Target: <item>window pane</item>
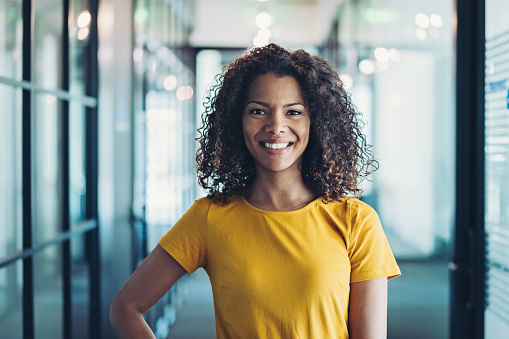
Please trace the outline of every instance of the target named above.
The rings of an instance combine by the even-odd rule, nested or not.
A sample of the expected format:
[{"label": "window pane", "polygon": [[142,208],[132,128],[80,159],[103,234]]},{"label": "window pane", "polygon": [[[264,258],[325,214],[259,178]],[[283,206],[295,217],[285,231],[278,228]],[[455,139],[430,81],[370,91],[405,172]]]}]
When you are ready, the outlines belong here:
[{"label": "window pane", "polygon": [[69,126],[69,139],[70,183],[70,212],[72,225],[84,220],[85,216],[85,199],[86,189],[85,166],[85,117],[86,111],[85,107],[72,101],[70,105]]},{"label": "window pane", "polygon": [[22,261],[18,260],[17,262],[1,269],[0,270],[0,326],[2,338],[22,338],[22,265]]},{"label": "window pane", "polygon": [[486,5],[486,41],[485,136],[485,222],[487,244],[486,263],[486,291],[485,338],[499,338],[506,337],[509,330],[509,296],[507,288],[509,284],[509,160],[509,67],[509,21],[499,14],[509,12],[509,3],[505,0],[487,0]]},{"label": "window pane", "polygon": [[76,1],[71,1],[72,5],[69,23],[70,72],[70,93],[84,95],[86,90],[85,85],[85,77],[84,72],[86,59],[84,55],[86,46],[88,45],[91,19],[87,6],[88,2],[81,0],[74,0]]},{"label": "window pane", "polygon": [[61,135],[60,131],[61,117],[60,101],[53,96],[44,94],[34,96],[34,111],[32,116],[33,122],[32,130],[33,132],[33,180],[34,242],[37,243],[51,238],[58,234],[60,227],[60,212],[61,204],[60,189],[62,182],[61,170],[59,165],[61,160]]},{"label": "window pane", "polygon": [[38,85],[51,89],[60,87],[61,71],[62,67],[61,58],[62,10],[62,6],[63,2],[59,0],[49,0],[45,1],[34,1],[34,51],[32,60],[33,64],[33,81]]},{"label": "window pane", "polygon": [[21,182],[22,178],[21,161],[21,90],[13,88],[4,84],[0,84],[0,102],[4,110],[0,115],[0,160],[0,202],[0,223],[1,227],[0,238],[0,258],[17,251],[21,249],[21,213],[22,199]]},{"label": "window pane", "polygon": [[63,306],[62,279],[62,260],[62,252],[60,246],[51,246],[34,255],[34,296],[35,334],[35,338],[62,338],[63,322],[62,324]]},{"label": "window pane", "polygon": [[88,339],[89,337],[88,329],[89,321],[89,302],[90,298],[89,269],[85,254],[85,237],[83,236],[72,238],[71,243],[72,269],[71,285],[72,294],[71,298],[72,302],[72,339]]},{"label": "window pane", "polygon": [[6,0],[0,2],[0,76],[21,80],[22,68],[21,70],[22,60],[22,4],[22,0]]},{"label": "window pane", "polygon": [[172,51],[162,46],[154,46],[154,50],[147,50],[144,61],[147,72],[146,77],[147,81],[145,97],[146,151],[146,221],[150,224],[173,224],[185,211],[192,202],[193,185],[194,179],[190,170],[193,165],[193,159],[188,155],[195,153],[192,142],[194,135],[194,124],[191,104],[194,99],[194,74],[174,55]]}]

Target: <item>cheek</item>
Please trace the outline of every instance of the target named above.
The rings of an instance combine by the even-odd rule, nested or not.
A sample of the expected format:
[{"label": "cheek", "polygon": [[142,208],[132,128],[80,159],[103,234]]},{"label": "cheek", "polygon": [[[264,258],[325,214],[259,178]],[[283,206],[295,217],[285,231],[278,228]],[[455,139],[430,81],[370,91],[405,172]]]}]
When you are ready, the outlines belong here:
[{"label": "cheek", "polygon": [[310,123],[308,122],[304,124],[303,124],[299,130],[300,137],[307,143],[309,139],[310,133]]},{"label": "cheek", "polygon": [[253,140],[254,135],[252,127],[249,123],[245,123],[243,119],[242,128],[242,132],[243,136],[242,137],[245,145],[248,149],[248,151],[251,147],[251,146],[253,143],[252,138]]},{"label": "cheek", "polygon": [[242,123],[242,132],[244,140],[245,141],[247,141],[249,135],[250,127],[249,129],[249,124],[247,123],[243,120]]}]

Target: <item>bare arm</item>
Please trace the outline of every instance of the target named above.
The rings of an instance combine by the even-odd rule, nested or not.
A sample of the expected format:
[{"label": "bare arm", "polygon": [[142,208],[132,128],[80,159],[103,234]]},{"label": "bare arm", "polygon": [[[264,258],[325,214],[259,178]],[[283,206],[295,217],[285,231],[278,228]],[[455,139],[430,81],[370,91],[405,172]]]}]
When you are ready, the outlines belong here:
[{"label": "bare arm", "polygon": [[185,269],[158,244],[156,247],[149,255],[133,274],[117,294],[111,306],[109,316],[113,327],[121,339],[128,338],[156,338],[143,318],[144,314],[173,286],[176,281],[186,273]]},{"label": "bare arm", "polygon": [[387,278],[384,277],[350,284],[350,291],[349,322],[349,333],[351,339],[387,339]]}]

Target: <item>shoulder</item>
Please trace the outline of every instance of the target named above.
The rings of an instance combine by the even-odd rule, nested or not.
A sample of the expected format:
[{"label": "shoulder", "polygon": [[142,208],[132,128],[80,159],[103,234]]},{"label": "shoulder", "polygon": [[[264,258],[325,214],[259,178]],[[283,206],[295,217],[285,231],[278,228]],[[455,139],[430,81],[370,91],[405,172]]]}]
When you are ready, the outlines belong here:
[{"label": "shoulder", "polygon": [[206,218],[209,212],[210,208],[213,203],[212,200],[206,197],[196,199],[193,204],[189,207],[182,217],[181,219],[183,219],[187,220],[190,218],[194,219],[195,218]]},{"label": "shoulder", "polygon": [[343,234],[350,234],[360,232],[367,229],[376,228],[380,225],[380,221],[378,215],[374,209],[366,203],[358,199],[351,197],[345,197],[339,201],[327,202],[320,202],[320,211],[318,211],[325,219],[335,224],[340,229]]},{"label": "shoulder", "polygon": [[214,202],[214,198],[204,197],[195,200],[194,205],[198,210],[209,212],[207,213],[223,212],[230,209],[237,207],[242,204],[242,197],[235,195],[231,197],[230,202],[226,204],[218,203]]},{"label": "shoulder", "polygon": [[326,210],[338,212],[342,212],[351,216],[355,216],[362,215],[360,216],[376,215],[376,211],[372,207],[366,203],[358,199],[351,197],[345,197],[338,201],[326,202],[324,201],[320,203],[321,207]]},{"label": "shoulder", "polygon": [[194,205],[201,209],[209,209],[211,205],[212,203],[213,205],[213,200],[207,197],[203,197],[194,201]]},{"label": "shoulder", "polygon": [[191,205],[187,211],[187,213],[208,213],[212,204],[213,204],[213,201],[207,197],[201,197],[203,198],[196,199],[192,205]]},{"label": "shoulder", "polygon": [[344,200],[351,212],[356,214],[357,215],[361,215],[365,216],[372,215],[376,215],[377,213],[376,212],[371,206],[364,202],[358,199],[351,197],[346,197]]}]

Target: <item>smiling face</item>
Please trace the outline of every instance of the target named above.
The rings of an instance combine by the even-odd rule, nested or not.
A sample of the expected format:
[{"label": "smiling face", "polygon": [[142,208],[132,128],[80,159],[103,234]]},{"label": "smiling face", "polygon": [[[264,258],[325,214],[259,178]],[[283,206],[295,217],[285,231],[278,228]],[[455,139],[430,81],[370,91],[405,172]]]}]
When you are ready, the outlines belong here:
[{"label": "smiling face", "polygon": [[291,76],[277,77],[272,72],[258,77],[253,81],[248,90],[242,121],[244,140],[248,150],[254,159],[256,172],[267,171],[275,172],[282,171],[296,171],[300,173],[299,166],[309,140],[310,120],[310,115],[308,110],[298,82]]}]

